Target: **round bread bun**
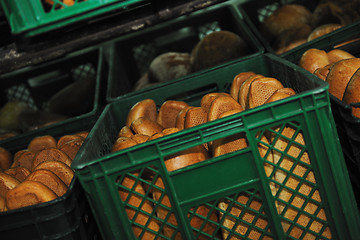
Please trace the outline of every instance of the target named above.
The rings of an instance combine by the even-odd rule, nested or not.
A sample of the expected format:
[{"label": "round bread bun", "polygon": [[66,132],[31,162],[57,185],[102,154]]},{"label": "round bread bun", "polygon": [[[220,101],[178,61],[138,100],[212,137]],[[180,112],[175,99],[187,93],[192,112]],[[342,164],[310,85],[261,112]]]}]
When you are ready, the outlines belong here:
[{"label": "round bread bun", "polygon": [[20,152],[19,154],[15,154],[16,158],[14,158],[14,161],[11,167],[12,168],[17,167],[19,166],[24,167],[30,170],[32,170],[32,163],[34,158],[36,154],[36,153],[27,149],[24,149],[26,150]]},{"label": "round bread bun", "polygon": [[64,163],[70,167],[72,162],[71,158],[64,152],[62,150],[55,148],[47,148],[49,149],[44,149],[36,154],[33,161],[31,170],[34,171],[34,170],[40,163],[48,161],[59,161]]},{"label": "round bread bun", "polygon": [[134,140],[128,137],[118,137],[113,145],[112,150],[112,152],[114,152],[122,150],[126,148],[128,148],[137,145],[138,143]]},{"label": "round bread bun", "polygon": [[248,53],[248,46],[241,37],[234,33],[229,31],[217,31],[209,34],[199,41],[192,51],[191,54],[191,63],[193,71],[198,71],[212,67],[235,59],[245,55]]},{"label": "round bread bun", "polygon": [[344,59],[355,58],[355,56],[346,51],[339,49],[334,49],[332,50],[327,52],[328,58],[330,63],[334,63]]},{"label": "round bread bun", "polygon": [[309,35],[307,39],[308,42],[325,35],[338,29],[344,26],[341,24],[335,24],[331,23],[333,24],[325,24],[315,28]]},{"label": "round bread bun", "polygon": [[59,146],[59,150],[63,151],[66,155],[68,155],[71,160],[72,161],[75,157],[82,145],[84,141],[84,139],[82,138],[77,138],[79,139],[74,139],[65,143],[60,147]]},{"label": "round bread bun", "polygon": [[49,135],[44,135],[46,136],[41,136],[35,137],[32,139],[28,145],[27,149],[34,152],[38,152],[44,149],[49,148],[56,148],[57,146],[57,142],[55,138]]},{"label": "round bread bun", "polygon": [[205,94],[201,99],[200,106],[207,111],[209,111],[212,101],[216,98],[222,96],[230,96],[226,93],[222,92],[210,92],[212,93]]},{"label": "round bread bun", "polygon": [[[360,67],[352,76],[347,85],[345,91],[343,98],[343,101],[348,104],[360,102]],[[360,108],[352,107],[352,113],[355,117],[360,118]]]},{"label": "round bread bun", "polygon": [[235,100],[232,97],[228,96],[222,96],[215,98],[212,102],[208,113],[207,120],[209,122],[218,119],[221,114],[232,110],[236,110],[243,111],[243,109],[241,105]]},{"label": "round bread bun", "polygon": [[177,129],[183,130],[185,127],[185,119],[187,111],[191,108],[193,107],[191,106],[187,106],[189,107],[186,107],[180,111],[176,117],[176,121],[175,126]]},{"label": "round bread bun", "polygon": [[275,78],[265,77],[256,79],[251,83],[248,94],[248,109],[254,108],[258,106],[263,105],[271,96],[275,91],[284,87],[280,81]]},{"label": "round bread bun", "polygon": [[22,182],[31,174],[30,170],[24,167],[19,166],[17,167],[16,167],[8,169],[5,171],[3,172],[15,178],[20,182]]},{"label": "round bread bun", "polygon": [[5,173],[1,172],[0,173],[0,195],[1,197],[5,197],[6,193],[10,190],[14,188],[21,183],[20,182],[15,178]]},{"label": "round bread bun", "polygon": [[336,97],[340,100],[344,99],[343,98],[346,87],[350,79],[356,71],[356,70],[360,68],[360,58],[352,58],[350,59],[346,59],[336,62],[330,69],[326,79],[329,85],[329,93]]},{"label": "round bread bun", "polygon": [[320,68],[324,67],[330,63],[326,51],[314,48],[309,48],[311,49],[306,50],[301,57],[299,62],[299,66],[312,73],[317,69]]},{"label": "round bread bun", "polygon": [[43,184],[49,188],[59,197],[60,197],[65,194],[68,188],[65,184],[56,174],[49,170],[43,169],[38,169],[30,174],[26,180],[27,181],[34,181],[39,182]]},{"label": "round bread bun", "polygon": [[191,73],[191,69],[190,54],[188,53],[170,52],[166,52],[156,57],[151,63],[148,70],[148,77],[150,82],[164,82],[179,78],[180,77],[185,76]]},{"label": "round bread bun", "polygon": [[5,170],[10,168],[13,162],[12,154],[5,148],[0,146],[0,169]]},{"label": "round bread bun", "polygon": [[66,185],[67,186],[69,186],[74,176],[74,172],[69,166],[62,162],[58,161],[47,161],[39,164],[34,170],[35,171],[39,169],[44,169],[49,170],[56,174]]},{"label": "round bread bun", "polygon": [[144,117],[149,119],[153,121],[156,121],[157,117],[157,109],[155,101],[152,99],[145,99],[141,101],[140,101],[133,105],[129,112],[127,116],[126,122],[126,126],[130,128],[131,123],[137,119],[141,117]]},{"label": "round bread bun", "polygon": [[179,112],[184,108],[190,106],[185,102],[183,101],[167,100],[161,106],[158,113],[157,118],[157,123],[159,123],[162,127],[166,128],[170,128],[175,127],[176,123],[176,118]]},{"label": "round bread bun", "polygon": [[153,121],[147,118],[141,117],[133,121],[130,127],[132,131],[136,134],[140,134],[144,135],[151,136],[156,133],[161,132],[164,128],[159,124],[155,121]]},{"label": "round bread bun", "polygon": [[323,67],[316,69],[313,74],[320,78],[321,79],[325,81],[330,69],[335,63],[331,63]]},{"label": "round bread bun", "polygon": [[263,27],[264,33],[267,39],[271,41],[275,38],[279,37],[284,32],[287,30],[292,29],[298,28],[299,25],[306,24],[310,25],[312,16],[312,13],[305,7],[301,5],[297,4],[288,4],[281,6],[277,9],[271,14],[264,19],[263,23]]},{"label": "round bread bun", "polygon": [[232,83],[230,90],[230,94],[237,102],[238,100],[238,96],[241,85],[245,82],[248,78],[256,75],[254,72],[250,71],[248,72],[242,72],[236,75],[233,80]]},{"label": "round bread bun", "polygon": [[19,208],[29,206],[54,200],[58,197],[53,191],[43,184],[39,182],[28,180],[30,181],[25,181],[21,183],[15,188],[7,192],[6,197],[6,203],[8,210],[18,209]]},{"label": "round bread bun", "polygon": [[257,74],[253,76],[245,80],[245,81],[241,86],[239,90],[238,99],[238,101],[244,110],[246,109],[248,100],[248,93],[250,86],[252,82],[253,81],[258,78],[264,77],[264,76],[260,74]]}]

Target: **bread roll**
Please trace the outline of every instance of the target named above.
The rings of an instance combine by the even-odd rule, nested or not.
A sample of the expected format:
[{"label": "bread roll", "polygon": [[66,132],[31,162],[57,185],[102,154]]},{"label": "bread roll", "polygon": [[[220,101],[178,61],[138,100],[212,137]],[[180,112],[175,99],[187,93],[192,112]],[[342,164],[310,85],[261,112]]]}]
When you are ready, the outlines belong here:
[{"label": "bread roll", "polygon": [[62,145],[66,143],[75,139],[80,139],[84,141],[85,137],[84,139],[82,136],[74,134],[68,134],[70,135],[65,135],[61,137],[60,138],[57,142],[57,148],[59,148],[60,149]]},{"label": "bread roll", "polygon": [[198,71],[218,65],[240,57],[246,55],[248,52],[248,47],[244,40],[239,36],[233,32],[227,31],[221,30],[223,31],[216,31],[209,34],[199,41],[192,51],[191,54],[191,62],[193,71]]},{"label": "bread roll", "polygon": [[166,52],[156,57],[150,64],[148,71],[148,77],[150,82],[156,82],[158,83],[165,82],[185,76],[191,73],[192,69],[191,66],[190,53],[170,52]]},{"label": "bread roll", "polygon": [[185,127],[185,119],[187,112],[191,107],[192,109],[192,106],[187,106],[189,107],[186,107],[180,111],[176,117],[176,121],[175,126],[177,129],[183,130]]},{"label": "bread roll", "polygon": [[352,59],[347,59],[336,62],[330,69],[326,79],[329,85],[329,93],[336,97],[340,100],[342,100],[344,95],[345,89],[349,81],[352,76],[360,66],[360,58],[350,58]]},{"label": "bread roll", "polygon": [[293,89],[289,88],[282,88],[277,90],[270,96],[272,97],[268,98],[264,104],[272,102],[279,100],[295,95],[296,93]]},{"label": "bread roll", "polygon": [[321,79],[325,81],[330,69],[335,63],[331,63],[323,67],[316,69],[313,74],[320,78]]},{"label": "bread roll", "polygon": [[[360,67],[353,75],[349,81],[346,87],[345,92],[343,97],[343,101],[348,104],[360,102]],[[352,107],[352,113],[355,117],[360,118],[360,108]]]},{"label": "bread roll", "polygon": [[314,48],[311,48],[304,52],[300,59],[299,66],[312,73],[314,73],[315,70],[319,68],[325,67],[326,65],[330,64],[326,51]]},{"label": "bread roll", "polygon": [[140,134],[136,134],[130,137],[130,138],[135,141],[136,141],[137,144],[140,144],[145,142],[148,141],[149,137],[150,136]]},{"label": "bread roll", "polygon": [[184,129],[189,128],[200,125],[207,122],[207,119],[208,113],[204,108],[200,107],[191,107],[186,113],[184,125]]},{"label": "bread roll", "polygon": [[25,181],[21,183],[15,188],[7,192],[6,197],[6,204],[8,209],[11,210],[23,207],[29,206],[54,200],[58,197],[53,191],[43,184],[39,182],[28,180],[30,181]]},{"label": "bread roll", "polygon": [[5,197],[6,193],[10,190],[14,188],[21,183],[15,178],[5,173],[1,172],[0,173],[0,197]]},{"label": "bread roll", "polygon": [[183,101],[167,100],[161,106],[158,113],[157,118],[157,123],[158,123],[164,128],[170,128],[175,127],[176,123],[176,118],[179,112],[186,107],[190,106],[189,105]]},{"label": "bread roll", "polygon": [[201,98],[200,105],[204,110],[209,111],[212,101],[216,98],[222,96],[230,96],[226,93],[222,92],[211,92],[206,94]]},{"label": "bread roll", "polygon": [[134,140],[130,138],[126,137],[118,137],[113,145],[112,149],[112,153],[113,152],[119,151],[124,149],[130,147],[137,145],[138,143]]},{"label": "bread roll", "polygon": [[34,171],[34,170],[40,163],[48,161],[59,161],[64,163],[70,167],[72,162],[72,161],[68,155],[66,153],[59,149],[55,148],[47,148],[49,149],[44,149],[40,151],[35,155],[32,165],[32,171]]},{"label": "bread roll", "polygon": [[250,71],[251,72],[242,72],[236,75],[232,82],[232,84],[230,90],[230,94],[237,102],[238,100],[238,96],[241,85],[245,82],[248,78],[256,75],[255,73]]},{"label": "bread roll", "polygon": [[252,82],[253,81],[258,78],[264,77],[263,75],[257,74],[245,80],[245,82],[241,85],[238,96],[238,101],[244,110],[245,110],[248,103],[248,93],[250,86]]},{"label": "bread roll", "polygon": [[5,148],[0,146],[0,169],[1,169],[5,170],[10,168],[12,164],[12,154]]},{"label": "bread roll", "polygon": [[34,137],[30,142],[27,147],[30,151],[37,152],[38,152],[44,149],[51,148],[56,148],[57,146],[57,142],[54,137],[50,136],[51,135],[45,135],[47,136],[42,136]]},{"label": "bread roll", "polygon": [[130,128],[131,127],[125,126],[123,127],[122,127],[118,133],[117,137],[127,137],[129,138],[134,135],[134,134]]},{"label": "bread roll", "polygon": [[334,63],[344,59],[355,58],[355,56],[354,56],[348,52],[340,49],[334,49],[332,50],[327,52],[328,58],[330,63]]},{"label": "bread roll", "polygon": [[153,134],[161,132],[164,128],[159,124],[155,121],[153,121],[149,119],[144,117],[140,117],[132,122],[130,127],[135,134],[140,134],[150,136],[154,135]]},{"label": "bread roll", "polygon": [[84,141],[84,139],[82,138],[77,138],[79,139],[74,139],[65,143],[60,147],[59,146],[59,150],[63,151],[66,155],[68,155],[72,162],[72,160],[73,160],[80,149]]},{"label": "bread roll", "polygon": [[338,29],[344,26],[341,24],[336,24],[330,23],[332,24],[325,24],[318,27],[313,30],[309,35],[307,39],[308,42],[325,35]]},{"label": "bread roll", "polygon": [[49,188],[59,197],[60,197],[65,194],[68,188],[62,180],[54,173],[49,170],[43,169],[38,169],[30,174],[26,180],[27,181],[29,180],[39,182],[43,184]]},{"label": "bread roll", "polygon": [[232,110],[236,110],[243,111],[243,109],[241,105],[235,100],[232,97],[228,96],[222,96],[215,98],[212,102],[208,113],[207,120],[208,122],[211,121],[218,119],[221,114]]},{"label": "bread roll", "polygon": [[126,122],[126,126],[129,127],[133,121],[141,117],[145,117],[153,121],[156,121],[157,115],[157,109],[155,101],[151,99],[145,99],[143,100],[138,102],[134,105],[133,105],[128,114]]},{"label": "bread roll", "polygon": [[23,182],[28,176],[31,173],[30,170],[24,167],[19,166],[17,167],[16,167],[8,169],[5,171],[3,172],[13,177],[19,181],[19,182]]},{"label": "bread roll", "polygon": [[34,158],[36,154],[36,153],[27,149],[25,149],[18,154],[14,160],[14,161],[11,167],[12,168],[22,166],[20,167],[24,167],[30,170],[32,170],[32,163]]},{"label": "bread roll", "polygon": [[39,169],[44,169],[49,170],[56,174],[66,185],[67,186],[69,186],[74,176],[74,172],[73,171],[69,166],[62,162],[58,161],[47,161],[39,164],[34,170],[35,171]]},{"label": "bread roll", "polygon": [[253,108],[264,104],[271,96],[275,91],[284,87],[280,81],[275,78],[266,77],[262,77],[262,78],[255,79],[251,84],[248,93],[248,102],[247,109]]}]

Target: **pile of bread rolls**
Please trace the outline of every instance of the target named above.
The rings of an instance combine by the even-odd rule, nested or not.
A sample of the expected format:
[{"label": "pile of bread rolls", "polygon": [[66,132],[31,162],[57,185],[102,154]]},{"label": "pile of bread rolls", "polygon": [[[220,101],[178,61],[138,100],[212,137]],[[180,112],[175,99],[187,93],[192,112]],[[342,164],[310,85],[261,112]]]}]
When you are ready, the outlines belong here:
[{"label": "pile of bread rolls", "polygon": [[166,52],[161,54],[151,61],[147,72],[135,83],[134,91],[138,90],[157,84],[168,81],[211,67],[227,62],[245,55],[249,53],[247,44],[245,42],[241,37],[234,33],[226,30],[222,30],[213,32],[207,35],[198,42],[190,53],[178,52]]},{"label": "pile of bread rolls", "polygon": [[[208,93],[201,98],[200,106],[191,106],[182,101],[170,100],[165,101],[158,110],[154,99],[145,99],[136,103],[128,113],[125,126],[120,129],[113,145],[112,152],[118,151],[192,127],[271,102],[295,95],[295,91],[291,88],[285,88],[279,80],[251,72],[241,72],[232,81],[230,93],[222,92]],[[161,178],[153,179],[154,176],[142,174],[141,177],[150,182],[155,182],[157,187],[150,191],[151,198],[163,206],[168,207],[155,207],[146,194],[147,184],[128,175],[120,181],[119,193],[121,200],[134,207],[139,208],[144,212],[139,212],[132,228],[136,237],[142,236],[151,239],[156,236],[147,229],[159,232],[162,228],[162,234],[168,238],[183,239],[173,226],[178,225],[174,214],[168,210],[172,207],[168,195],[164,196],[165,187]],[[242,216],[242,220],[250,224],[240,224],[235,227],[237,233],[244,235],[248,233],[255,239],[260,237],[262,233],[258,230],[251,227],[255,215],[246,209],[240,204],[248,204],[252,208],[257,210],[262,207],[261,199],[251,198],[247,192],[239,194],[236,200],[239,204],[232,204],[224,199],[219,202],[218,207],[221,211],[212,211],[206,204],[198,206],[195,213],[203,217],[196,217],[189,222],[194,230],[194,234],[199,230],[212,236],[218,227],[210,221],[220,223],[223,227],[220,233],[225,240],[231,234],[225,229],[233,229],[236,223],[235,219],[224,213],[229,212],[235,216],[241,216],[242,209],[248,212]],[[172,171],[238,150],[246,148],[249,144],[244,133],[238,133],[233,135],[187,149],[173,155],[164,157],[164,162],[168,171]],[[291,169],[292,164],[310,164],[309,157],[306,152],[302,154],[299,163],[294,163],[293,158],[298,158],[302,150],[295,146],[291,146],[287,151],[288,156],[283,156],[279,151],[269,152],[268,145],[273,142],[274,147],[283,151],[287,148],[289,143],[286,139],[278,138],[271,132],[261,137],[261,142],[258,147],[261,156],[265,158],[264,167],[267,176],[295,190],[300,182],[295,176],[288,177],[286,185],[284,181],[287,177],[285,172],[278,169],[274,170],[274,163],[284,169]],[[307,227],[309,215],[316,211],[317,205],[308,203],[303,214],[290,207],[286,209],[283,203],[276,201],[278,211],[283,214],[282,226],[285,232],[290,227],[294,212],[299,215],[298,224]],[[299,193],[289,191],[270,181],[270,188],[274,196],[278,196],[279,200],[286,201],[293,197],[293,201],[289,204],[296,208],[302,208],[303,200]],[[297,132],[289,125],[280,133],[289,138],[296,134],[296,142],[305,145],[302,133]],[[300,194],[307,194],[313,190],[316,183],[312,170],[309,174],[307,180],[315,185],[303,184]],[[265,229],[268,224],[266,218],[260,216],[256,225],[259,228]],[[301,236],[303,230],[295,226],[290,235],[295,238]],[[323,224],[315,221],[311,230],[318,233],[322,230]],[[136,212],[132,207],[125,207],[129,219],[133,219]],[[155,208],[157,218],[163,220],[170,214],[165,225],[150,216]],[[307,173],[307,168],[296,168],[296,174],[303,176]],[[325,213],[322,208],[317,217],[326,221]],[[320,194],[316,191],[312,197],[321,203]],[[331,237],[331,231],[327,228],[322,234],[326,237]],[[139,177],[139,172],[135,171],[132,175]],[[130,193],[128,189],[133,189],[137,194]],[[200,234],[199,239],[209,239]],[[205,218],[212,219],[204,224]],[[150,221],[146,229],[145,224]],[[275,131],[281,131],[277,127]]]},{"label": "pile of bread rolls", "polygon": [[[299,4],[286,4],[281,6],[268,16],[264,20],[262,24],[261,29],[265,37],[276,52],[277,54],[281,54],[307,42],[311,41],[315,39],[338,29],[359,19],[359,12],[352,15],[346,14],[351,6],[348,4],[342,4],[336,1],[320,1],[316,6],[314,10],[310,11],[307,7]],[[360,4],[355,2],[353,7],[360,7]]]},{"label": "pile of bread rolls", "polygon": [[50,201],[55,199],[65,194],[74,176],[74,172],[71,168],[71,163],[89,132],[84,131],[74,134],[64,135],[57,140],[53,137],[49,135],[35,137],[31,140],[26,149],[20,150],[13,154],[4,148],[0,146],[0,211],[6,211]]},{"label": "pile of bread rolls", "polygon": [[[298,64],[303,68],[314,74],[325,81],[329,84],[329,92],[334,96],[347,104],[357,103],[360,102],[360,58],[355,57],[350,53],[340,49],[335,49],[328,51],[312,48],[304,52]],[[360,118],[360,108],[352,107],[352,113],[355,117]]]}]

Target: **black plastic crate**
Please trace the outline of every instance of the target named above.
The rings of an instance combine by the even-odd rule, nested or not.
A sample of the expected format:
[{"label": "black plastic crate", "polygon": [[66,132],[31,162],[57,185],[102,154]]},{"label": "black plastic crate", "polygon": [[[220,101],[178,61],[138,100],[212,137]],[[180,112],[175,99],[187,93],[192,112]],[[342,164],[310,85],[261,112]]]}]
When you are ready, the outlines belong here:
[{"label": "black plastic crate", "polygon": [[[99,115],[105,104],[104,99],[104,93],[102,83],[102,79],[106,79],[107,69],[106,61],[103,61],[101,53],[102,49],[98,47],[94,47],[68,54],[64,57],[49,62],[20,69],[13,72],[1,75],[0,80],[1,92],[0,105],[3,106],[10,101],[15,100],[23,102],[33,111],[46,112],[45,108],[50,98],[60,90],[77,81],[87,78],[91,78],[93,82],[89,92],[89,99],[84,102],[78,102],[79,106],[87,104],[87,108],[82,109],[82,111],[74,112],[67,116],[66,120],[61,121],[47,126],[36,128],[29,128],[17,127],[15,131],[17,135],[13,137],[0,141],[0,146],[6,147],[10,152],[21,147],[26,147],[28,138],[34,135],[45,135],[50,132],[55,134],[56,137],[63,132],[63,128],[68,131],[75,130],[84,125],[89,128],[91,123],[83,120],[94,115]],[[20,118],[19,126],[23,126]],[[28,120],[33,118],[29,117]],[[69,98],[73,96],[69,95]]]},{"label": "black plastic crate", "polygon": [[[262,25],[265,18],[273,13],[277,9],[281,6],[287,4],[299,4],[304,6],[312,12],[320,1],[318,0],[313,1],[311,0],[306,0],[302,1],[296,0],[247,0],[238,6],[240,11],[244,17],[244,21],[248,24],[251,29],[258,38],[259,40],[264,46],[267,51],[275,54],[276,52],[272,44],[271,40],[267,38],[262,30]],[[287,54],[294,54],[298,55],[303,49],[311,45],[314,46],[319,46],[328,45],[332,43],[334,47],[335,45],[360,36],[359,32],[360,26],[360,22],[354,22],[332,32],[308,42],[307,42],[280,55]]]},{"label": "black plastic crate", "polygon": [[106,102],[112,102],[119,98],[126,97],[126,93],[133,91],[135,84],[143,75],[147,71],[152,60],[163,53],[172,52],[190,53],[197,43],[205,36],[213,32],[223,30],[233,32],[242,38],[248,46],[248,54],[245,56],[250,56],[256,53],[264,52],[264,49],[243,21],[241,15],[234,5],[240,1],[230,1],[210,7],[177,18],[119,38],[106,43],[106,51],[109,62],[109,75]]},{"label": "black plastic crate", "polygon": [[[91,239],[101,239],[100,234],[89,204],[87,200],[83,189],[75,175],[67,191],[63,196],[51,201],[35,205],[7,211],[0,213],[0,233],[1,239],[12,239],[16,240],[21,239],[80,239],[84,240]],[[13,139],[5,144],[1,144],[2,147],[10,146],[12,154],[25,148],[21,145],[15,146],[19,140],[24,144],[28,144],[35,136],[41,136],[45,133],[49,135],[54,136],[56,140],[63,135],[76,133],[82,131],[90,131],[99,116],[94,114],[75,122],[70,122],[69,125],[63,124],[57,126],[40,132],[34,132],[25,136],[20,139]]]}]

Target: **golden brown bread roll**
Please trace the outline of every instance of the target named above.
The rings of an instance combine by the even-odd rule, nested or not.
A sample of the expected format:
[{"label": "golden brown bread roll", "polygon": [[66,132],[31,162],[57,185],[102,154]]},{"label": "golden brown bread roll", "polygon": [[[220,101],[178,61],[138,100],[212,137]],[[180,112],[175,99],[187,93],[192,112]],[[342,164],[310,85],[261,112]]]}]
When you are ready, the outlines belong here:
[{"label": "golden brown bread roll", "polygon": [[238,97],[238,101],[244,110],[245,110],[248,104],[248,93],[251,83],[256,79],[265,76],[258,74],[257,74],[253,76],[248,78],[241,86],[239,92]]},{"label": "golden brown bread roll", "polygon": [[327,52],[328,58],[330,63],[334,63],[344,59],[355,58],[355,56],[354,56],[348,52],[340,49],[334,49]]},{"label": "golden brown bread roll", "polygon": [[255,73],[250,71],[251,72],[242,72],[236,75],[233,80],[232,83],[230,90],[230,94],[237,102],[238,100],[238,96],[241,85],[245,82],[248,78],[256,75]]},{"label": "golden brown bread roll", "polygon": [[179,112],[186,107],[190,106],[189,105],[183,101],[167,100],[161,106],[158,113],[157,118],[157,123],[158,123],[164,128],[170,128],[175,127],[176,123],[176,118]]},{"label": "golden brown bread roll", "polygon": [[81,147],[84,141],[84,139],[82,138],[77,138],[79,139],[74,139],[65,143],[59,147],[59,150],[63,151],[66,155],[68,155],[71,161],[74,159],[77,153]]},{"label": "golden brown bread roll", "polygon": [[30,174],[26,180],[27,181],[34,181],[39,182],[43,184],[49,188],[59,197],[66,193],[67,189],[68,189],[64,182],[54,173],[52,171],[44,169],[38,169]]},{"label": "golden brown bread roll", "polygon": [[130,137],[130,138],[136,142],[138,144],[144,143],[144,142],[148,141],[149,137],[150,136],[140,134],[136,134]]},{"label": "golden brown bread roll", "polygon": [[27,169],[32,170],[32,163],[34,158],[36,154],[36,153],[27,149],[24,149],[26,150],[20,152],[20,154],[18,154],[14,160],[13,164],[12,164],[11,168],[17,167],[19,166],[27,168]]},{"label": "golden brown bread roll", "polygon": [[151,136],[162,131],[164,129],[161,125],[156,122],[144,117],[140,117],[132,122],[130,127],[135,134],[140,134],[144,135]]},{"label": "golden brown bread roll", "polygon": [[221,30],[213,32],[207,35],[198,42],[194,48],[191,53],[191,64],[194,71],[198,71],[218,65],[240,57],[246,55],[248,52],[247,45],[243,39],[235,33],[228,31]]},{"label": "golden brown bread roll", "polygon": [[60,138],[57,142],[57,148],[59,148],[60,149],[62,145],[66,143],[67,142],[71,141],[75,139],[79,139],[83,140],[86,139],[82,137],[82,136],[74,134],[70,134],[68,135],[64,135],[61,137]]},{"label": "golden brown bread roll", "polygon": [[151,99],[145,99],[141,101],[140,101],[133,105],[128,114],[126,121],[126,127],[130,127],[132,122],[141,117],[144,117],[149,119],[153,121],[156,121],[157,117],[157,109],[155,101]]},{"label": "golden brown bread roll", "polygon": [[19,166],[17,167],[16,167],[8,169],[5,171],[3,172],[15,178],[20,182],[23,182],[27,177],[31,173],[30,170],[24,167]]},{"label": "golden brown bread roll", "polygon": [[280,81],[275,78],[267,77],[264,77],[256,79],[251,83],[248,93],[248,102],[247,109],[250,109],[264,104],[271,96],[275,91],[284,87]]},{"label": "golden brown bread roll", "polygon": [[67,186],[69,186],[74,176],[74,173],[72,169],[66,164],[62,162],[58,161],[47,161],[39,164],[34,170],[35,171],[39,169],[44,169],[49,170],[56,174],[66,185]]},{"label": "golden brown bread roll", "polygon": [[221,114],[232,110],[236,110],[243,111],[243,109],[241,105],[235,100],[230,96],[222,96],[215,98],[212,102],[208,113],[207,120],[208,122],[211,121],[218,119]]},{"label": "golden brown bread roll", "polygon": [[12,154],[5,148],[0,146],[0,169],[1,169],[5,170],[10,168],[13,162],[12,159]]},{"label": "golden brown bread roll", "polygon": [[27,149],[34,152],[38,152],[44,149],[49,148],[56,148],[57,146],[57,142],[55,138],[49,135],[44,135],[46,136],[38,136],[33,138],[28,145]]},{"label": "golden brown bread roll", "polygon": [[14,188],[21,183],[20,182],[15,178],[5,173],[1,172],[0,173],[0,195],[1,197],[5,197],[6,193],[10,190]]},{"label": "golden brown bread roll", "polygon": [[34,170],[40,163],[48,161],[59,161],[64,163],[70,167],[71,165],[72,160],[70,158],[66,153],[59,149],[55,148],[48,148],[40,151],[36,154],[32,163],[32,171],[34,171]]},{"label": "golden brown bread roll", "polygon": [[43,184],[39,182],[33,181],[25,181],[21,183],[16,187],[6,193],[6,204],[8,209],[11,210],[23,207],[30,206],[41,203],[47,202],[55,199],[58,197],[53,191]]},{"label": "golden brown bread roll", "polygon": [[326,65],[330,64],[326,51],[314,48],[311,48],[304,52],[300,59],[299,66],[312,73],[314,73],[315,70],[319,68],[325,67]]},{"label": "golden brown bread roll", "polygon": [[330,69],[335,63],[331,63],[323,67],[316,69],[313,74],[320,78],[321,79],[325,81]]},{"label": "golden brown bread roll", "polygon": [[[348,104],[360,102],[360,67],[353,75],[349,81],[346,87],[345,92],[343,97],[343,101]],[[352,107],[352,113],[355,117],[360,118],[360,109],[358,108]]]},{"label": "golden brown bread roll", "polygon": [[134,135],[134,134],[130,128],[131,127],[125,126],[123,127],[122,127],[118,133],[117,137],[130,137]]},{"label": "golden brown bread roll", "polygon": [[134,140],[130,138],[126,137],[118,137],[113,145],[112,149],[112,153],[113,152],[119,151],[124,149],[130,147],[137,145],[137,142]]},{"label": "golden brown bread roll", "polygon": [[344,26],[342,24],[338,24],[330,23],[329,24],[325,24],[317,27],[310,33],[307,39],[308,42],[313,40],[319,37],[323,36],[340,28]]},{"label": "golden brown bread roll", "polygon": [[336,62],[330,69],[326,79],[329,85],[329,93],[336,97],[340,100],[342,100],[344,95],[345,89],[349,81],[352,76],[360,66],[360,58],[353,58],[349,59],[346,59]]}]

